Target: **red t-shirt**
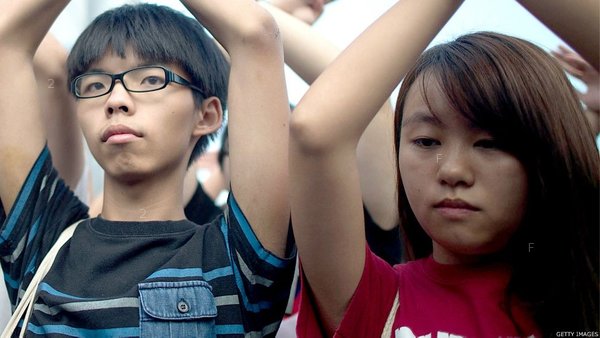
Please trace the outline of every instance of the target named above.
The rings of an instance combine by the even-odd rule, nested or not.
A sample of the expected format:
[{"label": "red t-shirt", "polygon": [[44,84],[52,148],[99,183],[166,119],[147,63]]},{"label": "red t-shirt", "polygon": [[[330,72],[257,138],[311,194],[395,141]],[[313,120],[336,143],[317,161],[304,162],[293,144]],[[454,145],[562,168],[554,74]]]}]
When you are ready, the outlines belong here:
[{"label": "red t-shirt", "polygon": [[[388,320],[388,337],[403,338],[425,337],[432,338],[458,338],[462,337],[487,338],[541,337],[531,317],[521,305],[514,301],[512,306],[513,320],[503,311],[504,293],[511,271],[505,266],[481,266],[445,265],[436,263],[432,258],[422,259],[392,267],[367,249],[365,267],[359,284],[336,333],[335,337],[381,337]],[[302,301],[299,314],[297,330],[298,337],[321,337],[321,331],[314,310],[314,305],[305,283],[302,289]],[[396,300],[398,306],[395,314],[389,315]]]}]

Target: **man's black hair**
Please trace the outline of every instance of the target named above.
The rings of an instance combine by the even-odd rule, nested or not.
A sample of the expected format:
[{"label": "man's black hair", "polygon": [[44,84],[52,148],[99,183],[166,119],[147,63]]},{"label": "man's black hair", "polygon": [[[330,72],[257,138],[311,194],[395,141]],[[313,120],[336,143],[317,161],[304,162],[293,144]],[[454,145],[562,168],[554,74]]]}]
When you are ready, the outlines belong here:
[{"label": "man's black hair", "polygon": [[[136,5],[125,5],[105,12],[94,19],[77,40],[68,58],[68,69],[69,85],[75,77],[88,71],[90,66],[101,59],[109,51],[124,58],[129,47],[142,60],[153,63],[174,63],[181,67],[190,77],[190,82],[205,91],[206,97],[199,92],[193,91],[195,105],[199,108],[204,98],[214,96],[220,99],[224,113],[226,110],[229,64],[215,42],[205,31],[203,27],[198,21],[168,7],[150,4],[138,4]],[[214,138],[216,133],[202,136],[195,146],[190,159],[190,163],[205,150],[210,140]]]}]

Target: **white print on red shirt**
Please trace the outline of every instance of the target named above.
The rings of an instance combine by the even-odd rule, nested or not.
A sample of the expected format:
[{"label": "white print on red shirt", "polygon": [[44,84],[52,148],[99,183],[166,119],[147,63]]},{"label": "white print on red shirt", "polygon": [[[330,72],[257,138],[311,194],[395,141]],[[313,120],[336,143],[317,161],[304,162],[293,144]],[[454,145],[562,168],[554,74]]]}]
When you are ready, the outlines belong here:
[{"label": "white print on red shirt", "polygon": [[[395,330],[395,338],[466,338],[464,336],[438,331],[435,335],[432,333],[428,334],[419,336],[415,336],[411,329],[407,327],[402,327]],[[532,335],[526,338],[536,338]],[[519,337],[514,337],[517,338]]]},{"label": "white print on red shirt", "polygon": [[466,338],[460,335],[451,334],[446,332],[440,332],[439,333],[439,330],[435,336],[431,333],[429,334],[416,337],[413,333],[411,329],[407,327],[402,327],[400,328],[395,330],[395,338]]}]

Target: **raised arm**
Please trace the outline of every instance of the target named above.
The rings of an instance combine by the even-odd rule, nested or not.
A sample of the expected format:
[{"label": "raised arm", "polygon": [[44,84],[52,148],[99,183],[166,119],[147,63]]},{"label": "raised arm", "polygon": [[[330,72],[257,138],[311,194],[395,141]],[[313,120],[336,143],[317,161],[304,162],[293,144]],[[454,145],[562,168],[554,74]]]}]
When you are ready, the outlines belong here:
[{"label": "raised arm", "polygon": [[66,62],[68,52],[52,34],[47,34],[38,48],[34,57],[34,69],[37,81],[48,144],[53,159],[53,163],[60,175],[71,189],[75,190],[83,172],[84,160],[84,155],[81,131],[76,118],[73,96],[68,92]]},{"label": "raised arm", "polygon": [[284,256],[289,222],[288,161],[289,109],[283,66],[283,53],[279,30],[271,15],[253,0],[182,0],[185,6],[199,19],[226,50],[230,56],[231,64],[228,95],[231,186],[234,196],[262,244],[276,255]]},{"label": "raised arm", "polygon": [[518,0],[519,3],[568,43],[593,66],[596,70],[600,70],[600,1],[596,0],[573,0],[569,1],[559,0]]},{"label": "raised arm", "polygon": [[308,24],[302,21],[285,10],[285,7],[278,7],[265,2],[261,4],[272,14],[282,34],[285,62],[292,69],[307,83],[311,84],[336,57],[340,53],[339,49],[323,36],[317,32]]},{"label": "raised arm", "polygon": [[[394,178],[395,173],[393,149],[393,111],[390,101],[386,99],[376,115],[362,135],[357,150],[359,172],[363,202],[375,222],[383,229],[388,230],[399,224],[395,186],[389,182]],[[296,17],[277,7],[263,3],[275,19],[281,31],[283,40],[285,62],[293,70],[308,84],[312,84],[325,69],[341,52],[333,43],[309,25]]]},{"label": "raised arm", "polygon": [[381,105],[390,95],[408,69],[462,2],[458,0],[403,0],[396,4],[373,24],[340,55],[313,84],[293,113],[290,134],[290,172],[292,212],[292,223],[304,271],[315,297],[321,318],[329,334],[338,325],[361,277],[364,265],[365,251],[356,248],[365,248],[364,226],[358,169],[356,163],[356,148],[361,136]]},{"label": "raised arm", "polygon": [[578,54],[563,46],[559,46],[558,50],[552,51],[553,55],[562,66],[568,73],[582,81],[586,86],[585,92],[578,92],[579,97],[585,105],[585,114],[592,128],[594,137],[600,133],[600,123],[599,119],[600,111],[600,73],[590,64]]},{"label": "raised arm", "polygon": [[33,58],[37,48],[53,22],[62,10],[70,2],[67,0],[24,0],[20,1],[0,1],[0,61],[0,111],[0,125],[2,129],[0,135],[0,197],[7,212],[10,210],[23,183],[46,141],[33,64]]},{"label": "raised arm", "polygon": [[323,11],[325,3],[331,2],[327,0],[270,0],[269,2],[275,6],[283,10],[306,23],[311,24],[315,22],[319,18]]}]

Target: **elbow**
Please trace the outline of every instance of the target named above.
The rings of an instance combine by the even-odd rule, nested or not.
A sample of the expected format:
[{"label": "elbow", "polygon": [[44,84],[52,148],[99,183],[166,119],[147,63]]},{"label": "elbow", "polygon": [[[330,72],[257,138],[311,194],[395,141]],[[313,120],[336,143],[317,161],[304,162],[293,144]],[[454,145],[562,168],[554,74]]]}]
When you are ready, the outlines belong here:
[{"label": "elbow", "polygon": [[326,153],[332,146],[331,141],[321,129],[322,125],[316,116],[309,114],[299,105],[294,111],[291,117],[290,126],[290,144],[291,150],[307,155],[317,155]]},{"label": "elbow", "polygon": [[256,5],[256,13],[252,16],[254,20],[247,20],[240,29],[240,36],[244,44],[249,44],[255,46],[268,46],[277,45],[280,49],[282,43],[279,28],[276,22],[269,12],[264,9],[260,5]]}]

